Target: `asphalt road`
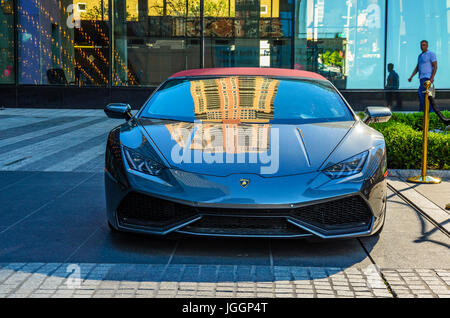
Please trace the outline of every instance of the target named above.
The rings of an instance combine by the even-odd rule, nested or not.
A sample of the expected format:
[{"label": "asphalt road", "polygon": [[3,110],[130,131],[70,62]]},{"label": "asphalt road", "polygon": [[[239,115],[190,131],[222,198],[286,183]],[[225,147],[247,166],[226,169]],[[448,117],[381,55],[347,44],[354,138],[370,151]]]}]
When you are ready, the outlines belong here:
[{"label": "asphalt road", "polygon": [[130,234],[111,233],[106,223],[103,178],[103,173],[67,172],[43,172],[1,171],[0,179],[0,263],[19,262],[110,263],[185,264],[250,265],[321,267],[336,267],[343,268],[355,266],[362,268],[371,264],[370,256],[378,266],[385,268],[446,268],[450,264],[449,239],[420,215],[391,193],[389,195],[386,224],[380,237],[327,241],[314,243],[304,240],[225,239],[188,237],[180,239],[169,239]]},{"label": "asphalt road", "polygon": [[[164,274],[171,275],[166,268],[173,268],[173,277],[167,277],[176,281],[180,270],[208,268],[234,268],[233,281],[273,281],[277,268],[290,268],[294,271],[306,268],[316,268],[311,274],[326,268],[321,277],[351,269],[366,269],[373,263],[385,270],[418,269],[447,270],[450,263],[450,239],[389,191],[386,222],[382,235],[369,238],[311,242],[305,240],[267,239],[227,239],[186,237],[171,239],[131,234],[111,233],[106,222],[103,177],[104,148],[107,132],[121,121],[106,119],[99,111],[8,110],[0,112],[0,264],[21,263],[33,264],[37,263],[123,264],[149,265],[164,269]],[[444,293],[448,294],[448,288],[444,287]],[[228,279],[224,273],[223,281]]]}]

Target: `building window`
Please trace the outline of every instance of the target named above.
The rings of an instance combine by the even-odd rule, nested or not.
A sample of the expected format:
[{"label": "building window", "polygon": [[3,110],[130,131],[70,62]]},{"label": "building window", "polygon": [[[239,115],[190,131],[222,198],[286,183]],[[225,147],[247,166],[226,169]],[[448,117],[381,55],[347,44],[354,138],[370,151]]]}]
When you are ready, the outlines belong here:
[{"label": "building window", "polygon": [[418,86],[418,75],[411,83],[407,81],[417,64],[418,56],[421,52],[420,47],[420,41],[427,40],[429,44],[429,50],[436,54],[439,68],[435,80],[435,84],[436,88],[450,88],[450,76],[444,71],[450,69],[450,61],[449,57],[450,47],[450,0],[435,0],[431,1],[409,0],[400,0],[398,1],[389,1],[387,55],[387,63],[394,63],[394,70],[398,73],[400,80],[400,88],[407,89],[416,89]]},{"label": "building window", "polygon": [[267,14],[268,12],[268,6],[266,5],[261,5],[261,14]]},{"label": "building window", "polygon": [[[394,64],[394,70],[400,75],[400,89],[416,89],[417,81],[410,83],[407,80],[417,63],[421,40],[427,40],[431,51],[437,54],[439,69],[435,81],[436,88],[450,88],[450,79],[443,70],[450,68],[450,60],[447,55],[450,50],[450,0],[263,0],[204,0],[204,32],[202,36],[200,24],[200,0],[0,0],[0,84],[66,85],[83,86],[157,86],[170,75],[181,70],[198,68],[202,58],[206,67],[272,67],[301,69],[320,73],[331,81],[340,89],[384,89],[387,62]],[[114,30],[109,30],[108,6],[113,3]],[[235,95],[225,96],[230,103],[236,104]],[[270,88],[263,84],[261,93]],[[200,50],[203,38],[204,55]],[[232,83],[232,89],[237,89],[236,83]],[[13,25],[16,13],[17,26]],[[387,9],[388,22],[385,15]]]},{"label": "building window", "polygon": [[12,84],[15,82],[14,61],[14,19],[13,0],[1,0],[0,5],[0,84]]},{"label": "building window", "polygon": [[328,78],[340,89],[382,89],[384,81],[385,27],[385,0],[297,0],[296,11],[297,24],[295,38],[295,68],[317,72]]},{"label": "building window", "polygon": [[[200,37],[199,0],[113,0],[114,4],[114,14],[115,20],[113,34],[114,47],[113,52],[113,78],[112,85],[117,86],[157,86],[170,75],[178,71],[200,67]],[[137,11],[131,10],[137,6]]]},{"label": "building window", "polygon": [[77,6],[79,12],[86,12],[86,3],[78,3]]},{"label": "building window", "polygon": [[19,0],[18,7],[19,57],[19,84],[28,84],[74,85],[81,86],[104,86],[108,84],[109,58],[108,1],[103,0],[91,0],[88,6],[83,2],[65,0],[57,1]]},{"label": "building window", "polygon": [[205,11],[205,67],[270,67],[291,68],[291,38],[292,12],[289,0],[205,0],[205,8],[217,8]]}]

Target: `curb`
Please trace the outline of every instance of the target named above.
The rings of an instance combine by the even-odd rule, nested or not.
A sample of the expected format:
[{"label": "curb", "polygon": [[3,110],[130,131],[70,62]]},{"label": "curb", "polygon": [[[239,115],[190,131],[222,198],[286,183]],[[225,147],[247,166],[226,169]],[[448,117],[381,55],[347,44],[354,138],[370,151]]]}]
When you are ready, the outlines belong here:
[{"label": "curb", "polygon": [[[395,177],[400,178],[406,180],[411,177],[417,176],[421,175],[422,171],[421,170],[411,169],[388,169],[388,173],[389,177]],[[450,181],[450,170],[427,170],[427,175],[436,177],[440,177],[443,181]]]}]

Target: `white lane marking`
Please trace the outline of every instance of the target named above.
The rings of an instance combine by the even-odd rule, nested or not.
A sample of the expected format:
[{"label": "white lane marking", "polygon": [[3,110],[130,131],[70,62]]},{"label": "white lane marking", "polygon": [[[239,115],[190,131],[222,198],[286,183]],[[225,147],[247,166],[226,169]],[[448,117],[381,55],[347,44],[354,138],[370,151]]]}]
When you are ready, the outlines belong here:
[{"label": "white lane marking", "polygon": [[73,121],[60,125],[54,126],[50,126],[47,128],[40,130],[35,131],[25,134],[18,136],[14,136],[1,140],[0,141],[0,147],[1,147],[12,144],[30,139],[36,137],[46,135],[46,134],[61,130],[81,124],[89,121],[94,120],[91,118],[86,118],[82,119],[74,119]]},{"label": "white lane marking", "polygon": [[85,150],[76,154],[68,159],[55,164],[43,170],[45,171],[54,171],[61,172],[74,171],[78,167],[87,162],[105,153],[106,143],[106,137],[105,141],[101,144]]},{"label": "white lane marking", "polygon": [[[54,154],[66,149],[85,142],[90,139],[104,134],[117,125],[117,121],[105,120],[105,122],[101,122],[90,126],[60,135],[31,145],[2,154],[0,158],[0,170],[12,171],[41,159],[44,157]],[[31,157],[8,166],[5,165],[16,160],[19,160],[30,155]]]}]

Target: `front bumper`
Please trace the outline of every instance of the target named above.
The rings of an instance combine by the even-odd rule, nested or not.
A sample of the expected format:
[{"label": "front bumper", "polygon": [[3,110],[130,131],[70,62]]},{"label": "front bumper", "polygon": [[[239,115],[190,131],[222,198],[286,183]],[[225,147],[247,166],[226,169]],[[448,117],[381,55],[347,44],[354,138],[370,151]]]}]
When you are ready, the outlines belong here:
[{"label": "front bumper", "polygon": [[[368,236],[378,231],[383,222],[386,200],[386,183],[384,178],[371,178],[366,180],[357,175],[341,180],[331,180],[322,173],[318,172],[285,177],[265,178],[254,175],[249,176],[233,175],[226,177],[218,177],[193,174],[176,170],[170,172],[171,178],[169,182],[128,170],[126,184],[118,182],[109,172],[105,171],[105,185],[108,219],[112,226],[122,231],[164,235],[171,233],[179,233],[206,236],[292,238],[317,236],[323,239]],[[251,178],[251,185],[246,189],[240,187],[238,181],[241,177]]]}]

